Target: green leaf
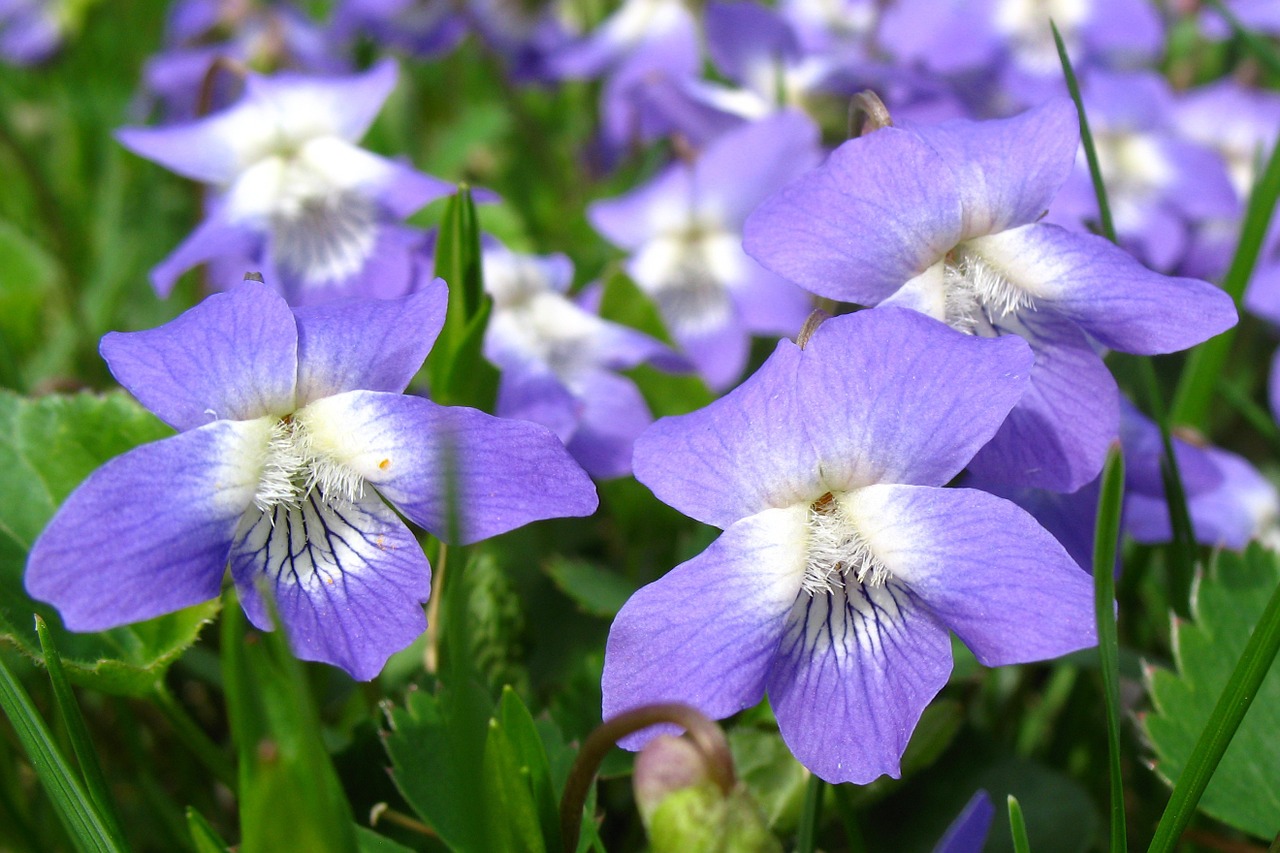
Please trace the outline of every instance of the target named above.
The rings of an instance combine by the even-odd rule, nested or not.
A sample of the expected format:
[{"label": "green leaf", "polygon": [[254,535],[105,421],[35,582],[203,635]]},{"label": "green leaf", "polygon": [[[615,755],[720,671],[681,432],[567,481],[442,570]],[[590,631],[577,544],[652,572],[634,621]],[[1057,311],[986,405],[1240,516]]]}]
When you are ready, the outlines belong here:
[{"label": "green leaf", "polygon": [[556,555],[543,566],[558,589],[575,602],[580,610],[588,614],[611,619],[636,590],[635,585],[619,575],[589,561]]},{"label": "green leaf", "polygon": [[[234,604],[226,609],[222,631],[223,673],[232,737],[238,749],[241,851],[305,850],[320,853],[357,853],[358,848],[351,810],[322,738],[319,717],[301,665],[292,655],[282,629],[264,633],[246,630],[242,608]],[[281,624],[273,611],[273,624]]]},{"label": "green leaf", "polygon": [[[1280,832],[1280,779],[1275,772],[1280,763],[1280,670],[1271,665],[1280,641],[1280,562],[1275,554],[1254,543],[1243,554],[1220,552],[1208,576],[1197,581],[1193,602],[1194,624],[1175,620],[1173,638],[1177,671],[1150,670],[1147,683],[1156,710],[1142,721],[1157,756],[1156,772],[1181,788],[1194,784],[1193,775],[1208,779],[1199,802],[1200,809],[1226,823],[1268,840]],[[1207,731],[1219,747],[1226,747],[1214,773],[1211,753],[1202,754],[1199,742]],[[1179,798],[1183,821],[1189,820],[1196,801],[1189,793]],[[1156,837],[1168,836],[1166,846],[1152,849],[1169,849],[1180,833],[1171,828]],[[1230,717],[1240,721],[1232,738]],[[1241,668],[1248,669],[1248,682],[1241,679]],[[1232,701],[1221,709],[1220,696]]]},{"label": "green leaf", "polygon": [[32,766],[49,796],[59,820],[63,824],[77,849],[86,853],[115,853],[126,849],[115,840],[106,823],[94,808],[78,778],[58,749],[48,729],[25,691],[0,657],[0,707],[13,725],[20,742],[30,758]]},{"label": "green leaf", "polygon": [[229,846],[217,833],[203,816],[197,810],[189,807],[186,812],[188,828],[193,846],[197,853],[227,853]]},{"label": "green leaf", "polygon": [[1019,801],[1013,794],[1007,796],[1008,815],[1012,841],[1015,853],[1031,853],[1031,848],[1023,814]]},{"label": "green leaf", "polygon": [[503,690],[498,709],[498,721],[502,731],[510,745],[521,776],[528,785],[541,827],[545,849],[558,852],[562,846],[559,822],[558,805],[561,791],[553,782],[548,754],[548,747],[528,710],[515,690],[507,687]]},{"label": "green leaf", "polygon": [[43,619],[37,616],[35,622],[59,714],[69,737],[87,794],[114,839],[124,846],[124,834],[104,775],[82,714],[67,679],[58,653]]},{"label": "green leaf", "polygon": [[[0,469],[6,473],[0,480],[0,640],[7,641],[35,660],[43,659],[31,614],[38,614],[47,622],[51,638],[61,652],[63,666],[70,681],[112,694],[145,695],[218,612],[218,600],[137,624],[91,634],[67,632],[53,608],[29,598],[21,581],[29,548],[64,499],[80,482],[104,462],[140,444],[169,436],[173,432],[122,391],[101,395],[84,394],[27,399],[0,390]],[[86,555],[86,571],[92,571],[92,555]]]},{"label": "green leaf", "polygon": [[1118,444],[1110,448],[1103,471],[1095,532],[1093,563],[1095,591],[1095,613],[1107,719],[1110,789],[1110,836],[1112,853],[1125,853],[1127,848],[1123,778],[1121,772],[1119,671],[1119,657],[1115,602],[1115,568],[1123,508],[1125,469],[1122,452]]},{"label": "green leaf", "polygon": [[528,776],[529,770],[520,766],[515,747],[497,719],[492,719],[489,723],[483,763],[485,804],[490,810],[488,849],[496,851],[528,851],[532,853],[543,853],[547,850]]},{"label": "green leaf", "polygon": [[355,830],[358,844],[359,853],[413,853],[412,849],[404,846],[366,827],[356,826]]},{"label": "green leaf", "polygon": [[62,274],[57,263],[50,254],[10,222],[0,220],[0,382],[11,387],[21,387],[20,367],[34,350],[46,346],[47,331],[54,322],[54,308],[60,307],[57,297],[57,284]]},{"label": "green leaf", "polygon": [[777,732],[753,727],[738,727],[729,732],[727,736],[739,780],[745,785],[761,808],[768,826],[780,834],[789,835],[797,828],[803,803],[808,773],[795,759]]}]

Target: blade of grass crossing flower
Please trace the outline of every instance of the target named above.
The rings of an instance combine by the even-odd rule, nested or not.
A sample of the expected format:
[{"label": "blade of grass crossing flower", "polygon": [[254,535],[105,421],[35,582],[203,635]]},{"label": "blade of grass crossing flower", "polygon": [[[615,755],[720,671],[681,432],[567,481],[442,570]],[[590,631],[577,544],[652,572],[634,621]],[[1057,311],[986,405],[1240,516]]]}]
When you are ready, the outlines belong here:
[{"label": "blade of grass crossing flower", "polygon": [[217,834],[204,817],[194,808],[188,807],[186,814],[191,841],[196,853],[226,853],[228,846]]},{"label": "blade of grass crossing flower", "polygon": [[1093,562],[1097,627],[1107,720],[1110,784],[1110,840],[1112,853],[1124,853],[1127,849],[1123,783],[1120,760],[1119,658],[1115,606],[1114,574],[1124,496],[1124,461],[1119,445],[1114,445],[1109,453],[1103,471],[1094,545]]},{"label": "blade of grass crossing flower", "polygon": [[1009,795],[1007,799],[1010,828],[1013,846],[1015,853],[1031,853],[1031,848],[1020,803],[1015,796]]},{"label": "blade of grass crossing flower", "polygon": [[[1186,502],[1185,490],[1173,451],[1168,412],[1165,407],[1154,367],[1150,358],[1136,358],[1139,379],[1148,403],[1148,411],[1159,426],[1164,455],[1160,465],[1173,532],[1173,543],[1169,551],[1170,584],[1175,610],[1182,615],[1187,615],[1190,587],[1194,569],[1195,543]],[[1051,20],[1051,27],[1067,85],[1079,117],[1081,141],[1084,148],[1099,210],[1100,226],[1103,236],[1115,243],[1117,238],[1095,146],[1075,73],[1062,38],[1055,24]]]},{"label": "blade of grass crossing flower", "polygon": [[1183,771],[1178,778],[1149,847],[1149,853],[1170,853],[1193,816],[1202,795],[1280,650],[1280,585],[1272,595],[1247,644],[1194,747]]},{"label": "blade of grass crossing flower", "polygon": [[1116,234],[1095,146],[1081,96],[1077,78],[1075,74],[1062,37],[1055,23],[1051,20],[1050,25],[1070,95],[1076,106],[1079,119],[1081,140],[1086,156],[1099,210],[1099,224],[1102,234],[1110,240],[1116,243]]},{"label": "blade of grass crossing flower", "polygon": [[[1241,229],[1241,236],[1223,282],[1223,288],[1239,304],[1255,267],[1268,232],[1280,190],[1280,143],[1273,149],[1259,178],[1252,189]],[[1172,409],[1173,422],[1194,426],[1204,430],[1235,337],[1236,329],[1231,329],[1206,342],[1192,351],[1180,378]]]},{"label": "blade of grass crossing flower", "polygon": [[1260,63],[1268,68],[1272,73],[1280,74],[1280,55],[1271,44],[1244,26],[1242,22],[1219,0],[1207,0],[1208,4],[1220,15],[1224,18],[1238,37],[1242,40],[1249,51]]},{"label": "blade of grass crossing flower", "polygon": [[125,836],[88,730],[61,663],[61,658],[54,644],[45,622],[38,614],[35,618],[36,628],[59,714],[68,734],[87,794],[113,837],[123,845]]},{"label": "blade of grass crossing flower", "polygon": [[[239,795],[242,838],[240,848],[243,852],[305,850],[320,853],[358,853],[352,813],[322,738],[319,718],[302,666],[292,654],[281,629],[269,632],[246,631],[243,609],[229,599],[223,620],[224,683],[232,735],[239,752]],[[268,588],[262,590],[269,603],[273,625],[281,624]]]},{"label": "blade of grass crossing flower", "polygon": [[33,702],[0,657],[0,707],[13,725],[19,741],[29,756],[32,766],[46,791],[57,815],[77,849],[83,853],[116,853],[127,849],[114,838],[103,819],[97,812],[73,770],[58,749],[48,728],[40,717]]},{"label": "blade of grass crossing flower", "polygon": [[797,853],[815,853],[818,827],[821,815],[822,800],[824,793],[825,783],[817,775],[811,775],[808,782],[803,803],[796,848]]}]

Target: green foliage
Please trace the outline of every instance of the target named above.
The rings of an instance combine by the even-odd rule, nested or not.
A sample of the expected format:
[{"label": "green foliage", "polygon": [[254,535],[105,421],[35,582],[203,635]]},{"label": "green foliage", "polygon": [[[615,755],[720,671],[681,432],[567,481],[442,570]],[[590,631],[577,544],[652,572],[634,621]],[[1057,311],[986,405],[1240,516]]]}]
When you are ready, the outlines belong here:
[{"label": "green foliage", "polygon": [[567,596],[585,613],[611,619],[634,592],[636,587],[624,578],[590,561],[557,556],[545,563],[545,569],[559,590]]},{"label": "green foliage", "polygon": [[38,613],[49,625],[50,635],[60,651],[66,674],[72,681],[114,694],[141,695],[149,692],[168,667],[194,642],[202,627],[217,614],[217,600],[148,621],[93,634],[74,634],[63,629],[55,610],[28,597],[21,582],[27,553],[42,529],[71,490],[102,463],[138,445],[173,433],[123,392],[98,395],[51,396],[29,400],[0,391],[0,469],[7,473],[0,481],[0,637],[34,659],[42,658],[32,616]]},{"label": "green foliage", "polygon": [[739,787],[726,796],[712,782],[706,782],[676,791],[664,798],[652,816],[648,830],[652,853],[782,853],[782,844],[768,829],[759,808],[745,788]]},{"label": "green foliage", "polygon": [[223,672],[231,729],[239,760],[240,850],[250,853],[296,849],[326,853],[357,853],[358,847],[350,806],[324,744],[319,718],[301,664],[292,656],[282,629],[265,633],[245,630],[245,618],[239,604],[232,603],[225,611],[222,628]]},{"label": "green foliage", "polygon": [[[1208,575],[1199,580],[1194,594],[1194,622],[1174,621],[1175,670],[1152,669],[1147,683],[1156,709],[1142,721],[1157,757],[1156,772],[1172,783],[1182,776],[1202,731],[1210,722],[1217,703],[1271,597],[1280,586],[1280,561],[1273,552],[1254,544],[1243,554],[1220,552]],[[1217,819],[1268,840],[1280,831],[1280,753],[1280,670],[1272,666],[1203,794],[1199,808]]]}]

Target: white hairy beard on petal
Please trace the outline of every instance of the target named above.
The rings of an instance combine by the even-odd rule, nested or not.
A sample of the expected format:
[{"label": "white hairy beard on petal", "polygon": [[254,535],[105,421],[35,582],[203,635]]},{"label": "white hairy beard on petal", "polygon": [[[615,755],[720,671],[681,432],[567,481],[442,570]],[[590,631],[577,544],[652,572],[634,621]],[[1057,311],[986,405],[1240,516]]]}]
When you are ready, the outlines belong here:
[{"label": "white hairy beard on petal", "polygon": [[889,571],[876,557],[842,503],[848,495],[828,493],[809,506],[806,522],[809,535],[806,560],[801,589],[810,596],[848,592],[854,586],[882,587],[889,577]]},{"label": "white hairy beard on petal", "polygon": [[333,398],[323,398],[283,418],[263,418],[266,439],[263,449],[258,483],[253,502],[258,509],[267,514],[278,507],[297,509],[317,492],[328,502],[356,503],[364,497],[364,479],[345,460],[343,453],[350,453],[349,442],[339,424],[326,423],[324,400]]}]

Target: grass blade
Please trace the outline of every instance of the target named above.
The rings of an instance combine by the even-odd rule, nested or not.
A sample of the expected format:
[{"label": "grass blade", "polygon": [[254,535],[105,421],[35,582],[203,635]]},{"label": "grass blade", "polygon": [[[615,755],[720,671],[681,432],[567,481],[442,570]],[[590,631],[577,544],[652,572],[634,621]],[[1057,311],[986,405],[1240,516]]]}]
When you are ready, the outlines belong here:
[{"label": "grass blade", "polygon": [[1149,848],[1149,853],[1170,853],[1195,812],[1200,799],[1274,661],[1280,648],[1280,585],[1272,595],[1225,687],[1182,772],[1177,780]]},{"label": "grass blade", "polygon": [[1273,73],[1280,74],[1280,55],[1271,44],[1244,26],[1242,22],[1219,0],[1206,0],[1207,4],[1211,6],[1229,25],[1234,32],[1243,42],[1256,59]]},{"label": "grass blade", "polygon": [[[1239,306],[1262,249],[1280,192],[1280,144],[1276,145],[1250,195],[1241,229],[1240,239],[1223,282],[1223,288]],[[1173,422],[1199,427],[1203,432],[1236,334],[1236,329],[1230,329],[1196,348],[1190,355],[1180,378],[1172,409]]]},{"label": "grass blade", "polygon": [[1119,446],[1115,444],[1110,451],[1103,471],[1093,554],[1093,565],[1095,589],[1095,609],[1107,719],[1110,784],[1110,837],[1112,853],[1124,853],[1127,849],[1123,781],[1121,772],[1120,749],[1119,657],[1115,605],[1114,572],[1123,505],[1125,472],[1123,456]]},{"label": "grass blade", "polygon": [[28,754],[35,772],[46,790],[58,816],[78,850],[88,853],[115,853],[126,849],[116,841],[94,808],[74,772],[58,750],[48,729],[25,691],[0,657],[0,706],[13,725],[19,740]]},{"label": "grass blade", "polygon": [[821,809],[825,783],[815,775],[810,775],[804,798],[796,848],[797,853],[814,853],[816,846],[818,826],[821,814]]},{"label": "grass blade", "polygon": [[[1171,595],[1175,610],[1185,617],[1189,612],[1189,597],[1194,568],[1196,545],[1186,501],[1185,489],[1173,451],[1169,415],[1164,402],[1151,358],[1139,357],[1135,361],[1149,412],[1159,427],[1163,450],[1161,469],[1173,533],[1173,543],[1169,550],[1169,566]],[[1101,233],[1112,242],[1118,242],[1094,142],[1075,73],[1061,35],[1052,20],[1051,26],[1067,86],[1078,113],[1081,137],[1099,210]]]},{"label": "grass blade", "polygon": [[1015,853],[1030,853],[1031,849],[1023,814],[1020,804],[1016,797],[1011,794],[1007,798],[1010,828],[1013,846]]},{"label": "grass blade", "polygon": [[56,704],[70,739],[73,751],[83,779],[87,794],[114,839],[123,847],[125,836],[88,730],[61,663],[61,658],[55,647],[44,620],[38,614],[35,618],[36,628],[54,694]]}]

